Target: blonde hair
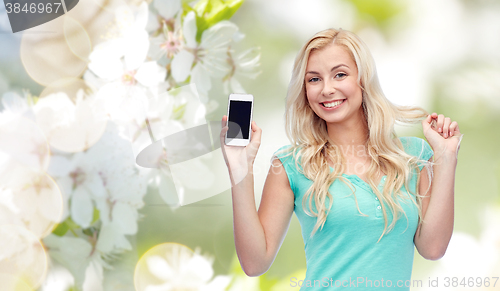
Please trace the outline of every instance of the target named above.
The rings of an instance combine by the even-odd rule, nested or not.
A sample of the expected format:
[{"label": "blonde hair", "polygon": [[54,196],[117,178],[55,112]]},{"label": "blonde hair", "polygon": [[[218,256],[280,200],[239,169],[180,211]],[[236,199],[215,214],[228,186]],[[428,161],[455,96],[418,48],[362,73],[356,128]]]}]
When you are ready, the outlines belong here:
[{"label": "blonde hair", "polygon": [[[358,84],[362,90],[362,105],[369,132],[365,146],[371,161],[367,173],[368,183],[380,201],[387,203],[393,216],[391,225],[387,226],[388,222],[385,203],[381,203],[384,217],[384,230],[378,241],[387,233],[392,230],[401,212],[406,215],[396,199],[407,197],[400,189],[404,186],[407,191],[413,169],[417,169],[417,187],[415,195],[418,203],[411,199],[417,207],[419,216],[419,224],[423,222],[422,215],[421,202],[424,197],[418,194],[418,186],[420,179],[419,164],[428,167],[429,181],[432,181],[432,163],[407,154],[401,142],[397,137],[394,128],[395,121],[414,124],[426,118],[429,112],[417,106],[399,106],[392,103],[386,98],[381,89],[373,59],[366,45],[360,38],[353,33],[345,30],[328,29],[315,34],[301,49],[296,57],[286,99],[285,123],[287,135],[292,144],[287,155],[294,154],[296,168],[307,178],[314,182],[304,195],[302,205],[305,213],[310,216],[317,216],[317,221],[310,237],[321,227],[322,229],[333,203],[332,195],[328,191],[334,180],[339,179],[348,185],[354,195],[357,209],[361,215],[366,216],[359,208],[352,184],[342,176],[341,167],[335,167],[331,173],[326,157],[336,165],[345,165],[345,159],[339,149],[329,137],[325,121],[316,115],[308,104],[306,95],[304,78],[308,59],[311,52],[333,44],[346,48],[355,62],[358,70]],[[382,194],[375,183],[381,169],[387,174]],[[392,189],[398,189],[393,198],[391,195]],[[327,210],[326,202],[327,197],[331,201]],[[312,200],[318,212],[312,209]],[[309,211],[304,207],[307,201]]]}]

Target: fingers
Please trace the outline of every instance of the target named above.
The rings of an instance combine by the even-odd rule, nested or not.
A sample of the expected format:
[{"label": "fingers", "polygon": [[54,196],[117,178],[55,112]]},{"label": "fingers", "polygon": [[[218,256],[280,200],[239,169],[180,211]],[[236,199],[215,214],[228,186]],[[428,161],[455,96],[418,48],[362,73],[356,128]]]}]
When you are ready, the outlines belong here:
[{"label": "fingers", "polygon": [[[456,132],[457,134],[458,124],[456,121],[453,121],[450,125],[449,130],[450,134],[450,138],[452,135],[453,137]],[[459,134],[459,131],[458,132]]]},{"label": "fingers", "polygon": [[431,128],[435,131],[438,132],[437,124],[437,120],[438,116],[437,113],[431,113],[433,114],[429,114],[426,119],[426,128],[430,127]]},{"label": "fingers", "polygon": [[443,114],[439,114],[437,117],[437,123],[438,131],[439,133],[443,133],[443,129],[444,121],[445,118]]},{"label": "fingers", "polygon": [[222,127],[220,135],[220,140],[221,146],[224,145],[225,145],[225,135],[228,130],[227,121],[227,116],[225,115],[222,117],[221,124]]},{"label": "fingers", "polygon": [[445,117],[444,120],[443,129],[442,127],[443,133],[444,138],[447,138],[449,134],[449,128],[451,123],[451,119],[449,117]]},{"label": "fingers", "polygon": [[255,121],[252,121],[251,126],[252,132],[251,143],[258,144],[260,144],[261,140],[262,130],[257,126]]},{"label": "fingers", "polygon": [[224,126],[228,125],[227,124],[227,116],[225,115],[223,115],[221,122],[221,127],[224,128]]},{"label": "fingers", "polygon": [[432,115],[429,114],[426,119],[426,122],[430,124],[432,121]]},{"label": "fingers", "polygon": [[458,123],[455,121],[451,121],[451,118],[447,117],[446,117],[442,114],[438,114],[434,112],[428,116],[427,117],[425,121],[429,123],[435,122],[435,128],[433,125],[432,128],[439,133],[445,138],[456,136],[458,136],[461,134],[459,130]]}]

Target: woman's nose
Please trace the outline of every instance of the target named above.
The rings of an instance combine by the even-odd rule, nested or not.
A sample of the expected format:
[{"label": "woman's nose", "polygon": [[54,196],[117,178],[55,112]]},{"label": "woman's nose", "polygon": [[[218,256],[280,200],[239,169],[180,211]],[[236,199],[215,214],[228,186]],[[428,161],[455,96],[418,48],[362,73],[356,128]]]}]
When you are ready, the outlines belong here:
[{"label": "woman's nose", "polygon": [[322,92],[323,97],[324,96],[328,96],[334,94],[336,91],[335,87],[333,83],[333,81],[325,81],[324,84]]}]

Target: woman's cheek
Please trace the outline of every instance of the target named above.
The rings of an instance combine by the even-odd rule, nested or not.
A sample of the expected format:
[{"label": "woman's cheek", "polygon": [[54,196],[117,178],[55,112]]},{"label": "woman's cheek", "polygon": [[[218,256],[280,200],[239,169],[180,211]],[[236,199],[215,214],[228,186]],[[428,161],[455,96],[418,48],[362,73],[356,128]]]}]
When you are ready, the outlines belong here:
[{"label": "woman's cheek", "polygon": [[307,87],[306,88],[306,94],[307,98],[313,100],[317,99],[317,97],[319,93],[317,89],[311,86]]}]

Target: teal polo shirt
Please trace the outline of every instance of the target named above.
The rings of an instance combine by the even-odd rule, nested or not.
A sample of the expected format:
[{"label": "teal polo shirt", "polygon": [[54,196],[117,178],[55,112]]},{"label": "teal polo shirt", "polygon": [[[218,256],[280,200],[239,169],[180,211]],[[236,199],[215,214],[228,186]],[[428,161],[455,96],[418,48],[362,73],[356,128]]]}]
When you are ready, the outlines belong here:
[{"label": "teal polo shirt", "polygon": [[[333,197],[333,204],[322,230],[318,229],[311,239],[310,235],[318,218],[309,216],[303,211],[302,198],[313,182],[297,171],[293,157],[285,152],[277,155],[283,165],[295,197],[294,211],[300,223],[302,235],[304,241],[307,269],[305,278],[291,278],[290,286],[303,290],[410,290],[414,253],[414,237],[418,223],[418,209],[409,199],[415,200],[415,195],[407,192],[403,186],[402,193],[406,195],[405,199],[398,199],[405,213],[400,216],[393,229],[378,241],[384,229],[384,220],[380,202],[369,185],[356,175],[341,175],[352,183],[360,211],[369,216],[363,216],[358,212],[352,190],[343,182],[337,178],[328,190]],[[415,137],[400,137],[406,153],[428,161],[434,153],[426,140]],[[416,190],[416,173],[413,169],[409,186],[412,192]],[[386,209],[389,227],[393,217],[386,203]],[[381,192],[385,181],[385,175],[378,186]],[[291,144],[280,148],[275,154],[282,149],[291,148]]]}]

